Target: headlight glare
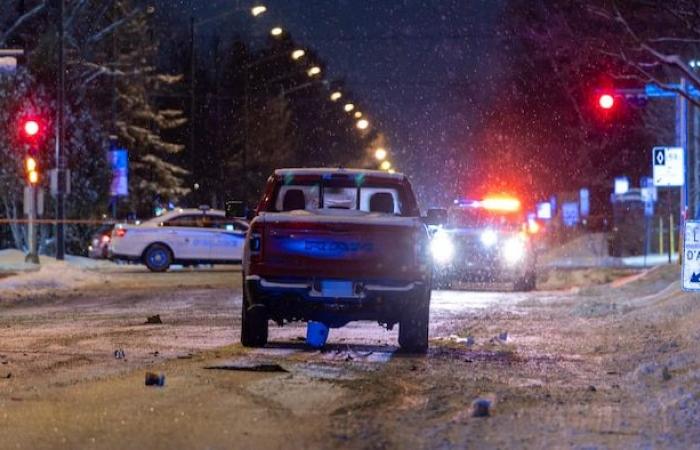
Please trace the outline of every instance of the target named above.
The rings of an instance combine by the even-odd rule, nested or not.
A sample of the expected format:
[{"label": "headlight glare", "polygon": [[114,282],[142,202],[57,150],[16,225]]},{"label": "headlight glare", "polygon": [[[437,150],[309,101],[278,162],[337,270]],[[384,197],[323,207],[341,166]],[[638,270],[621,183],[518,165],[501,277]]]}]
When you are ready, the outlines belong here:
[{"label": "headlight glare", "polygon": [[433,237],[430,244],[431,253],[435,262],[442,264],[446,264],[450,262],[454,255],[454,246],[449,236],[443,232],[437,232]]},{"label": "headlight glare", "polygon": [[483,231],[480,237],[481,243],[486,247],[491,247],[497,243],[498,239],[497,233],[494,230],[488,229],[484,231]]},{"label": "headlight glare", "polygon": [[511,238],[504,243],[503,250],[503,255],[505,259],[508,264],[515,264],[523,260],[526,254],[526,248],[524,240],[520,238]]}]

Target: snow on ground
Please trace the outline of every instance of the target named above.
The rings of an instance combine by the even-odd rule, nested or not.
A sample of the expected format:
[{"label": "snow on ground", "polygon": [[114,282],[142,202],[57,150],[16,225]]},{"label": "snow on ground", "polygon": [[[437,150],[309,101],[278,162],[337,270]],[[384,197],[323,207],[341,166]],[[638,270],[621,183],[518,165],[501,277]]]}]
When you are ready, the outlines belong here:
[{"label": "snow on ground", "polygon": [[104,275],[97,273],[101,270],[116,267],[112,262],[101,260],[93,260],[89,258],[67,255],[65,261],[58,261],[51,257],[44,256],[40,257],[41,264],[37,265],[25,262],[25,256],[23,252],[12,249],[7,250],[0,250],[0,273],[11,275],[0,279],[0,300],[10,299],[43,292],[49,290],[78,288],[86,285],[98,283],[104,280]]},{"label": "snow on ground", "polygon": [[[549,268],[578,268],[601,267],[651,267],[668,263],[668,254],[653,254],[618,258],[609,256],[607,238],[605,233],[590,233],[578,237],[562,245],[549,250],[539,258],[540,267]],[[678,261],[678,254],[674,254],[671,259],[673,263]]]},{"label": "snow on ground", "polygon": [[58,261],[47,258],[37,269],[24,271],[15,276],[0,279],[0,300],[7,300],[50,290],[79,288],[86,285],[99,283],[104,279],[104,275],[83,269],[66,261]]}]

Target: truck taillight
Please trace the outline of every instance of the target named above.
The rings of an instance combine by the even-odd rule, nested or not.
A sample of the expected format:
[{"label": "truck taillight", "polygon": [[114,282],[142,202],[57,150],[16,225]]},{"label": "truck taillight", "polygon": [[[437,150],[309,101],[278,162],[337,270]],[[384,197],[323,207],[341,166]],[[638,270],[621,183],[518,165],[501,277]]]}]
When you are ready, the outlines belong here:
[{"label": "truck taillight", "polygon": [[260,260],[262,256],[263,244],[263,233],[264,229],[262,224],[254,223],[252,227],[248,236],[248,247],[251,259],[256,260]]},{"label": "truck taillight", "polygon": [[249,247],[252,255],[253,254],[258,254],[261,252],[262,246],[262,237],[260,234],[256,233],[251,233],[251,235],[249,239]]},{"label": "truck taillight", "polygon": [[126,235],[127,231],[126,229],[122,228],[116,228],[114,231],[114,236],[120,238],[124,237]]}]

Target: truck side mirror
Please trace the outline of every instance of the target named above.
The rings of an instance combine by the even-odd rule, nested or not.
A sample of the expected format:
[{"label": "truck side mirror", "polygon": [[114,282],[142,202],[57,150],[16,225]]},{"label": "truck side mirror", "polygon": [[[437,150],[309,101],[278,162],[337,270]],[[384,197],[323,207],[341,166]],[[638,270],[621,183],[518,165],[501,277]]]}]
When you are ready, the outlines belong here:
[{"label": "truck side mirror", "polygon": [[245,204],[241,201],[227,201],[225,204],[225,214],[226,218],[238,218],[236,219],[246,218],[246,208]]},{"label": "truck side mirror", "polygon": [[442,208],[432,208],[428,209],[426,217],[424,219],[424,223],[427,225],[434,225],[434,226],[446,224],[447,220],[447,210]]}]

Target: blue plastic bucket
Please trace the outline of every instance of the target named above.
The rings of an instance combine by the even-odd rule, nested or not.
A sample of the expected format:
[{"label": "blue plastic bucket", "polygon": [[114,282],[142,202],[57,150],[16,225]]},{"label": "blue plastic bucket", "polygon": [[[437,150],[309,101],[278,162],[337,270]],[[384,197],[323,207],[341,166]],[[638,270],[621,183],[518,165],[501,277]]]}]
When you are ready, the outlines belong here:
[{"label": "blue plastic bucket", "polygon": [[307,333],[306,340],[307,344],[313,348],[322,348],[325,344],[327,340],[329,332],[329,328],[324,324],[320,322],[309,321],[307,325]]}]

